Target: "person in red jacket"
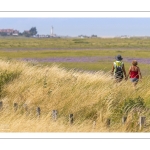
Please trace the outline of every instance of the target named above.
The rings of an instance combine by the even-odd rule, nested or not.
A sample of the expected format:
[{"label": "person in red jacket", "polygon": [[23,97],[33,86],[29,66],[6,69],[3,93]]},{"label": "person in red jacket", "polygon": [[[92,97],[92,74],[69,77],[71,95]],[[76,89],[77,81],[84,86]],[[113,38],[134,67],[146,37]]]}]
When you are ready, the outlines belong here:
[{"label": "person in red jacket", "polygon": [[140,69],[137,65],[138,65],[138,62],[135,60],[132,61],[132,66],[130,66],[129,71],[127,76],[127,78],[128,76],[135,87],[138,82],[140,78],[141,79],[142,79],[142,75]]}]

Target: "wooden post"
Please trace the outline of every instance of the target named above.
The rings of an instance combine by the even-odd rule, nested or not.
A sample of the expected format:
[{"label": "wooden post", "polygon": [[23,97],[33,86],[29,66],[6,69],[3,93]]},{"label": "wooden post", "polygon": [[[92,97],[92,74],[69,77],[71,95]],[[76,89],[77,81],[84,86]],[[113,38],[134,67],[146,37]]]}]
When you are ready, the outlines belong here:
[{"label": "wooden post", "polygon": [[0,102],[0,110],[1,110],[3,106],[3,102],[1,100]]},{"label": "wooden post", "polygon": [[109,127],[110,125],[110,121],[109,117],[106,121],[106,126]]},{"label": "wooden post", "polygon": [[140,126],[140,130],[141,130],[143,126],[144,126],[146,121],[146,117],[141,116],[140,119],[140,124],[139,122]]},{"label": "wooden post", "polygon": [[28,108],[27,104],[24,104],[23,107],[24,107],[24,111],[26,114],[27,116],[28,112]]},{"label": "wooden post", "polygon": [[122,122],[124,125],[127,119],[127,117],[122,117]]},{"label": "wooden post", "polygon": [[14,103],[14,111],[17,111],[18,107],[18,103]]},{"label": "wooden post", "polygon": [[40,107],[37,107],[37,116],[40,117],[40,113],[41,111]]},{"label": "wooden post", "polygon": [[93,127],[95,130],[96,122],[96,121],[93,121]]},{"label": "wooden post", "polygon": [[28,107],[27,104],[24,104],[23,106],[25,111],[27,112],[28,111]]},{"label": "wooden post", "polygon": [[70,124],[73,124],[73,114],[69,114],[69,120]]},{"label": "wooden post", "polygon": [[53,110],[52,113],[52,117],[54,120],[55,122],[57,118],[57,110]]}]

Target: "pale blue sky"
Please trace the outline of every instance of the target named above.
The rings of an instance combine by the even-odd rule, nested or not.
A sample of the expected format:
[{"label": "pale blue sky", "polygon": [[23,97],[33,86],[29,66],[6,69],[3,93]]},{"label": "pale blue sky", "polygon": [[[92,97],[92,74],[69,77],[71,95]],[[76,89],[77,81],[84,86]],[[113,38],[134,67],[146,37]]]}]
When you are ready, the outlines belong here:
[{"label": "pale blue sky", "polygon": [[100,36],[119,36],[123,35],[136,36],[150,36],[150,18],[86,18],[41,18],[35,17],[37,18],[0,18],[0,29],[5,29],[7,28],[16,29],[23,33],[24,30],[28,30],[32,27],[36,27],[38,32],[38,34],[50,34],[51,26],[53,26],[54,30],[54,34],[58,35],[59,36],[67,36],[65,35],[72,36],[85,35],[90,36],[93,34]]}]

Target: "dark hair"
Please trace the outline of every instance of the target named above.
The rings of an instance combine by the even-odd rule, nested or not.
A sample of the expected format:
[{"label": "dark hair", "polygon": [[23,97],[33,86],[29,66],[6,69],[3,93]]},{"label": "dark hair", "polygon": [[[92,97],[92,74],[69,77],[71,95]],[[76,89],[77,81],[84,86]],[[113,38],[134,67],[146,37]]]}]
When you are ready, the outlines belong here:
[{"label": "dark hair", "polygon": [[135,60],[132,61],[133,66],[137,66],[138,64],[139,63]]}]

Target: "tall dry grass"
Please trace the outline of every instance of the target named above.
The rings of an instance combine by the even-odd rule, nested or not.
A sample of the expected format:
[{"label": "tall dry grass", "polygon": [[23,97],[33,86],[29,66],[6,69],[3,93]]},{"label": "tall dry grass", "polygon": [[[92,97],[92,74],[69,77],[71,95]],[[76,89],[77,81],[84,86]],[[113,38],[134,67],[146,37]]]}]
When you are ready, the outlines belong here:
[{"label": "tall dry grass", "polygon": [[[137,84],[136,90],[132,85],[130,81],[123,81],[120,83],[115,83],[109,72],[105,73],[102,71],[94,72],[90,72],[70,70],[54,65],[50,67],[43,66],[37,63],[33,62],[28,63],[24,62],[4,60],[0,60],[1,73],[7,71],[7,74],[13,73],[15,76],[1,86],[0,101],[3,101],[3,108],[0,112],[0,131],[3,132],[138,132],[142,131],[146,132],[149,131],[149,107],[150,93],[149,86],[150,84],[149,77],[144,77],[142,81]],[[138,118],[142,115],[146,116],[146,125],[141,129],[139,129],[139,125]],[[55,122],[52,117],[52,110],[57,110],[58,112],[57,120]],[[70,126],[69,119],[69,114],[74,114],[74,123]],[[41,107],[41,113],[40,117],[37,117],[36,108]],[[123,116],[127,116],[127,120],[125,124],[122,124],[121,119]],[[14,111],[13,104],[18,102],[18,107],[17,111]],[[109,126],[106,125],[106,121],[109,117],[112,120]]]}]

